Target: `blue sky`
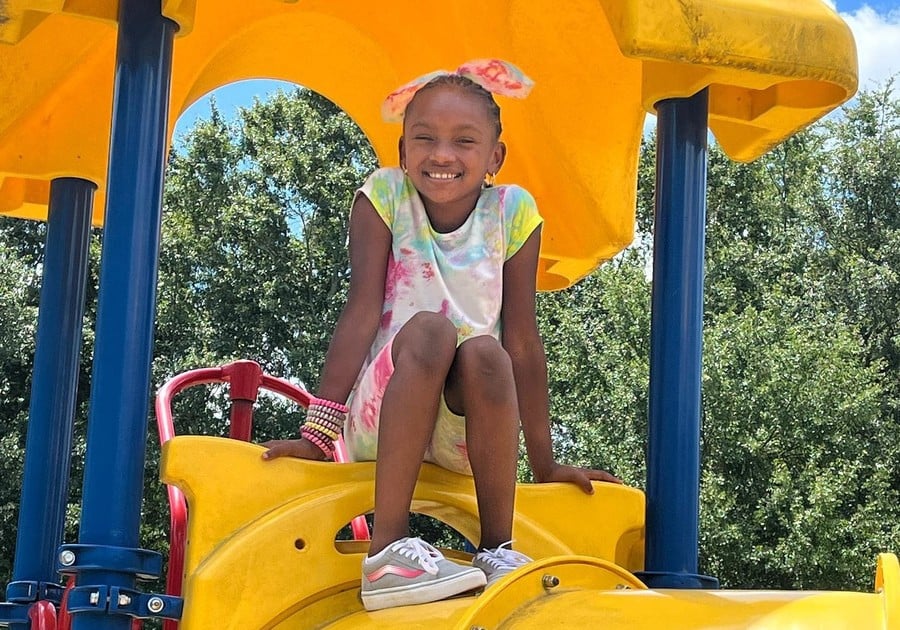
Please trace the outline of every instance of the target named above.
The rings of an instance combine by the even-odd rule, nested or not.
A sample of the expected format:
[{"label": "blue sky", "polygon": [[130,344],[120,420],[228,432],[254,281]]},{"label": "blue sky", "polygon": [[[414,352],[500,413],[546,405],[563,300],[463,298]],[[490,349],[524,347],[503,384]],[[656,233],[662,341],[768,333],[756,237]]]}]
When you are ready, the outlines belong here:
[{"label": "blue sky", "polygon": [[[871,87],[900,72],[900,0],[822,0],[838,10],[853,31],[857,44],[860,69],[860,87]],[[262,98],[278,89],[293,89],[293,84],[278,81],[256,80],[236,83],[218,89],[214,93],[218,108],[226,119],[233,118],[238,108],[250,106],[254,97]],[[196,102],[182,114],[176,125],[175,136],[179,136],[185,132],[199,119],[209,117],[209,95]]]},{"label": "blue sky", "polygon": [[861,8],[862,6],[867,5],[879,13],[887,13],[892,9],[896,10],[900,7],[900,3],[896,0],[877,0],[866,2],[859,0],[837,0],[836,5],[839,12],[853,12]]},{"label": "blue sky", "polygon": [[[295,84],[281,81],[265,80],[240,81],[215,90],[212,95],[215,99],[217,108],[226,119],[233,118],[238,108],[252,105],[254,97],[265,98],[267,94],[274,92],[280,89],[287,91],[294,89]],[[208,119],[210,111],[210,94],[193,103],[176,122],[175,135],[177,137],[189,130],[198,119]]]}]

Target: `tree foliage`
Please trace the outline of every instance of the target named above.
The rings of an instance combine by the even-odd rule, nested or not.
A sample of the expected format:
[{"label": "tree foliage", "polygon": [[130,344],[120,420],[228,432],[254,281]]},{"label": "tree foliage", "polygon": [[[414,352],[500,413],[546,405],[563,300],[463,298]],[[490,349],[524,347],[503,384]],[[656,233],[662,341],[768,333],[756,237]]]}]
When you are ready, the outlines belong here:
[{"label": "tree foliage", "polygon": [[[154,375],[157,386],[184,370],[225,364],[236,359],[256,360],[265,372],[315,387],[330,335],[342,307],[349,277],[346,244],[350,204],[355,190],[376,164],[370,145],[351,119],[323,97],[304,89],[289,94],[281,92],[242,111],[234,122],[224,121],[213,103],[210,120],[197,123],[169,159],[165,190]],[[174,411],[177,433],[227,434],[227,401],[223,388],[189,390],[177,398]],[[254,417],[254,440],[294,436],[303,418],[295,404],[263,397]],[[153,517],[145,519],[145,534],[156,548],[165,548],[166,514],[165,494],[158,481],[158,447],[153,436],[148,441],[147,509]]]}]

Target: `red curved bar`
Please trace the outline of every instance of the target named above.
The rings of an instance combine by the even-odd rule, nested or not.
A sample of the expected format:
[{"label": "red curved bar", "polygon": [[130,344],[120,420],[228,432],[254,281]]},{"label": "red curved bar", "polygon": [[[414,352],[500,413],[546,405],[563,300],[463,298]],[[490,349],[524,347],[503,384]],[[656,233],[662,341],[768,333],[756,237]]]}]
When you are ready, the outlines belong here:
[{"label": "red curved bar", "polygon": [[155,410],[160,439],[162,445],[174,436],[174,429],[171,405],[171,401],[174,396],[189,387],[204,384],[223,382],[222,368],[202,368],[183,373],[172,378],[159,389],[157,395],[155,403]]},{"label": "red curved bar", "polygon": [[42,600],[34,603],[28,610],[28,616],[32,630],[57,630],[57,625],[56,610],[52,602]]}]

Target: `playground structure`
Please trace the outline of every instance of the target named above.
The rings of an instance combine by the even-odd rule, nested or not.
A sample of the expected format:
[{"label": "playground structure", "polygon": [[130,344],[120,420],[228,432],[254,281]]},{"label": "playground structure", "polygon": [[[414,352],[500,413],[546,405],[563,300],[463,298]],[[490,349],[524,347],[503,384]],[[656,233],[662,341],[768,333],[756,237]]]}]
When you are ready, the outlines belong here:
[{"label": "playground structure", "polygon": [[[0,620],[14,628],[61,627],[53,609],[61,603],[60,571],[77,577],[66,604],[74,628],[129,628],[134,617],[180,618],[183,629],[274,627],[540,627],[566,618],[575,627],[809,627],[900,628],[900,567],[892,554],[879,557],[875,593],[719,592],[714,578],[697,574],[700,364],[707,128],[731,158],[749,161],[850,98],[857,88],[855,48],[847,26],[821,0],[571,0],[562,8],[531,0],[368,3],[350,0],[220,2],[125,0],[65,1],[7,0],[0,42],[0,213],[49,221],[15,567]],[[398,129],[379,120],[379,100],[397,85],[428,70],[487,56],[503,57],[524,68],[537,84],[526,103],[503,102],[506,141],[514,148],[500,178],[521,183],[535,195],[546,221],[538,277],[539,289],[570,286],[632,241],[637,157],[646,111],[659,116],[647,494],[603,485],[589,498],[566,486],[520,486],[514,532],[520,548],[539,560],[479,597],[460,598],[419,607],[365,613],[357,599],[362,542],[334,542],[335,531],[372,508],[372,465],[279,461],[261,464],[260,447],[222,438],[183,436],[166,441],[161,478],[184,491],[190,507],[183,596],[141,593],[136,580],[159,575],[161,559],[138,545],[164,160],[175,119],[195,100],[216,87],[244,78],[271,77],[300,83],[332,99],[361,126],[382,163],[394,163]],[[103,225],[104,235],[81,524],[78,544],[61,544],[84,290],[89,225]],[[413,507],[447,522],[472,540],[478,536],[470,480],[425,466]]]}]

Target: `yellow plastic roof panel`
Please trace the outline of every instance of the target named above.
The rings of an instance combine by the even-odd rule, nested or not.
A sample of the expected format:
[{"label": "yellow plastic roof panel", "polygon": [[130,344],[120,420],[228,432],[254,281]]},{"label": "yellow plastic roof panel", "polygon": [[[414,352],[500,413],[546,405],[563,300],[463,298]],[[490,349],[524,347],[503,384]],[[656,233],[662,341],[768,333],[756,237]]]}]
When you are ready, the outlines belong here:
[{"label": "yellow plastic roof panel", "polygon": [[848,99],[856,92],[858,79],[856,48],[849,26],[822,0],[600,0],[624,56],[643,60],[642,102],[650,113],[661,99],[689,96],[706,87],[710,87],[710,126],[723,150],[735,160],[750,161]]},{"label": "yellow plastic roof panel", "polygon": [[[116,37],[115,22],[85,17],[66,12],[48,13],[20,10],[16,14],[14,2],[7,8],[11,19],[0,27],[0,127],[0,213],[10,216],[42,220],[46,218],[50,179],[61,177],[80,177],[96,183],[93,224],[102,224],[109,143]],[[25,36],[11,45],[4,45],[6,37],[26,32]]]},{"label": "yellow plastic roof panel", "polygon": [[[250,78],[282,79],[307,86],[336,102],[363,128],[382,164],[395,164],[400,127],[380,120],[380,103],[386,94],[411,78],[439,68],[451,70],[470,58],[501,57],[519,65],[537,84],[525,102],[500,98],[509,157],[497,181],[519,183],[534,194],[545,220],[538,285],[543,290],[569,286],[626,247],[633,237],[637,161],[645,115],[660,99],[691,95],[709,86],[711,99],[710,123],[724,149],[736,159],[751,159],[849,98],[856,86],[855,49],[847,27],[821,0],[795,0],[784,4],[769,0],[567,0],[563,5],[529,0],[460,0],[450,3],[391,0],[375,4],[363,0],[280,2],[163,0],[163,12],[180,26],[174,47],[169,134],[178,116],[197,99],[222,85]],[[60,176],[84,177],[98,184],[94,222],[102,221],[111,109],[117,2],[97,0],[12,0],[6,9],[12,19],[0,28],[0,149],[0,213],[31,218],[45,217],[47,181]]]}]

